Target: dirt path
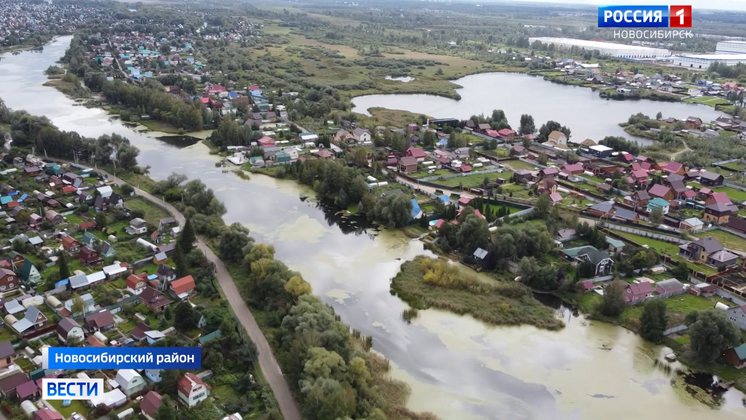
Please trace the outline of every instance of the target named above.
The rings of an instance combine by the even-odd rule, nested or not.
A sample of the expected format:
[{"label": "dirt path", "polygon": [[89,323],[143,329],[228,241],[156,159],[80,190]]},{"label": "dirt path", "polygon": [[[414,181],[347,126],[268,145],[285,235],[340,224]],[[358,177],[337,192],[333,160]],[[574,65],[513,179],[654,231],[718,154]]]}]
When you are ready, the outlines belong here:
[{"label": "dirt path", "polygon": [[670,155],[670,160],[673,161],[681,154],[685,152],[690,151],[692,150],[682,138],[682,142],[685,147],[684,149],[678,152],[674,153]]},{"label": "dirt path", "polygon": [[[216,269],[216,276],[227,300],[239,321],[257,347],[259,366],[277,401],[281,412],[285,420],[302,420],[301,415],[278,363],[266,338],[257,323],[250,310],[242,298],[240,292],[223,262],[204,242],[201,238],[198,238],[197,248],[203,252],[209,261],[213,263]],[[166,209],[177,221],[182,227],[185,223],[185,217],[172,205],[139,188],[135,188],[136,194]],[[109,179],[119,185],[126,182],[107,173]],[[97,170],[101,173],[107,172]]]}]

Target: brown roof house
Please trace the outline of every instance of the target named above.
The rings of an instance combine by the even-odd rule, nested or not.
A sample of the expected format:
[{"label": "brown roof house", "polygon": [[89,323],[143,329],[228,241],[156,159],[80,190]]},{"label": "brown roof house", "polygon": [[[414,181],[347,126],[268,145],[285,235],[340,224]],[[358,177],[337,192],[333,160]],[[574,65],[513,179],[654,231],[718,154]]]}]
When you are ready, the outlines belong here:
[{"label": "brown roof house", "polygon": [[405,156],[399,159],[399,172],[406,174],[413,173],[417,171],[417,158],[410,156]]},{"label": "brown roof house", "polygon": [[15,351],[13,346],[10,341],[5,341],[0,344],[0,369],[4,369],[13,364],[15,359]]},{"label": "brown roof house", "polygon": [[710,255],[723,250],[722,244],[714,238],[710,236],[708,236],[680,246],[679,249],[679,255],[683,256],[691,260],[698,261],[706,261]]},{"label": "brown roof house", "polygon": [[97,251],[89,246],[83,246],[80,250],[78,256],[80,263],[84,265],[84,266],[95,265],[102,261]]},{"label": "brown roof house", "polygon": [[64,317],[57,325],[57,333],[58,337],[61,342],[66,343],[68,339],[73,338],[77,340],[82,343],[85,337],[84,331],[79,323],[70,317]]},{"label": "brown roof house", "polygon": [[63,248],[66,252],[72,255],[77,255],[80,248],[80,241],[69,235],[62,238],[62,242]]},{"label": "brown roof house", "polygon": [[156,289],[151,287],[146,287],[139,295],[140,298],[143,304],[147,306],[150,311],[154,313],[158,313],[162,312],[165,308],[169,306],[171,302],[165,295]]},{"label": "brown roof house", "polygon": [[160,407],[162,403],[162,398],[160,394],[154,391],[149,391],[143,398],[140,404],[140,409],[144,417],[145,417],[149,420],[155,420],[155,414]]},{"label": "brown roof house", "polygon": [[0,292],[6,292],[17,289],[19,285],[19,281],[16,273],[8,269],[4,268],[0,268]]},{"label": "brown roof house", "polygon": [[652,296],[653,290],[651,283],[643,281],[638,284],[629,284],[626,286],[624,298],[628,305],[638,304],[643,302]]},{"label": "brown roof house", "polygon": [[92,333],[100,331],[105,331],[115,327],[116,323],[112,315],[109,311],[105,309],[101,311],[87,316],[84,319],[86,327]]}]

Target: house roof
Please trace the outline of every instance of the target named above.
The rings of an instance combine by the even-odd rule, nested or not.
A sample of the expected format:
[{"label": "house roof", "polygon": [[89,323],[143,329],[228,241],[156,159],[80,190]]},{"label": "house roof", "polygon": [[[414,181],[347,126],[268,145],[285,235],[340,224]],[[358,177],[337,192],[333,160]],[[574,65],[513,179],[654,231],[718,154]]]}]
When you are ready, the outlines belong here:
[{"label": "house roof", "polygon": [[733,349],[737,356],[740,360],[746,360],[746,344],[740,344],[739,346]]},{"label": "house roof", "polygon": [[15,354],[15,351],[11,342],[9,341],[5,341],[1,343],[0,344],[0,359],[4,359],[11,356]]},{"label": "house roof", "polygon": [[86,275],[81,273],[70,277],[70,284],[73,289],[88,286],[89,284],[88,280]]},{"label": "house roof", "polygon": [[653,292],[652,286],[650,282],[645,281],[637,284],[630,284],[626,287],[636,296],[648,294]]},{"label": "house roof", "polygon": [[481,248],[477,248],[474,252],[473,256],[478,259],[483,259],[487,256],[488,252],[487,250]]},{"label": "house roof", "polygon": [[16,387],[17,398],[22,399],[27,398],[35,394],[39,389],[36,383],[32,380],[29,380]]},{"label": "house roof", "polygon": [[738,217],[730,217],[727,226],[731,228],[742,232],[746,232],[746,220]]},{"label": "house roof", "polygon": [[695,217],[690,218],[686,219],[682,222],[692,227],[694,227],[703,226],[704,224],[701,220]]},{"label": "house roof", "polygon": [[548,139],[554,141],[561,139],[561,138],[566,135],[560,131],[554,130],[556,131],[552,131],[548,136]]},{"label": "house roof", "polygon": [[732,204],[731,200],[730,199],[726,193],[722,192],[713,192],[711,195],[715,203],[720,204]]},{"label": "house roof", "polygon": [[21,372],[21,373],[8,377],[0,381],[0,391],[7,395],[17,388],[20,385],[28,381],[29,379],[25,373]]},{"label": "house roof", "polygon": [[183,277],[170,283],[170,286],[176,295],[180,295],[184,293],[187,293],[195,289],[196,286],[193,278],[190,274],[189,276]]},{"label": "house roof", "polygon": [[554,192],[556,193],[552,193],[549,195],[550,199],[553,203],[557,203],[561,201],[562,201],[562,195],[561,197],[560,193]]},{"label": "house roof", "polygon": [[198,385],[202,385],[210,390],[210,387],[198,377],[192,373],[188,372],[178,380],[177,387],[178,392],[184,395],[190,395],[192,389]]},{"label": "house roof", "polygon": [[675,161],[670,161],[666,164],[662,166],[664,166],[664,170],[668,172],[678,172],[684,168],[683,164],[680,163]]},{"label": "house roof", "polygon": [[409,166],[416,165],[417,163],[417,158],[416,158],[412,156],[403,156],[405,157],[401,157],[399,163],[404,166]]},{"label": "house roof", "polygon": [[57,333],[66,338],[68,333],[74,328],[81,326],[74,319],[69,317],[64,317],[57,325]]},{"label": "house roof", "polygon": [[636,193],[638,200],[643,201],[651,199],[648,193],[646,190],[640,190],[636,192]]},{"label": "house roof", "polygon": [[721,250],[713,253],[709,255],[709,258],[715,261],[720,262],[727,262],[735,260],[738,256],[726,250]]},{"label": "house roof", "polygon": [[412,147],[411,147],[407,149],[407,153],[416,158],[425,158],[426,156],[425,152],[423,149]]},{"label": "house roof", "polygon": [[615,210],[614,217],[619,218],[625,220],[634,220],[638,218],[638,214],[634,211],[623,208],[616,206],[615,205]]},{"label": "house roof", "polygon": [[582,246],[573,248],[563,249],[561,252],[570,257],[575,258],[583,256],[587,256],[594,265],[599,263],[603,260],[609,258],[607,253],[599,250],[592,246]]},{"label": "house roof", "polygon": [[102,310],[102,311],[89,315],[85,317],[85,322],[87,326],[101,329],[115,324],[114,318],[111,313],[107,310]]},{"label": "house roof", "polygon": [[159,409],[162,403],[162,398],[160,394],[156,392],[151,390],[144,396],[140,404],[141,411],[151,417],[154,417],[155,412]]},{"label": "house roof", "polygon": [[596,211],[603,213],[608,213],[612,210],[613,206],[613,203],[606,201],[604,202],[598,203],[590,208],[593,210]]},{"label": "house roof", "polygon": [[683,284],[678,280],[674,278],[664,280],[656,283],[656,288],[660,287],[662,289],[666,292],[670,292],[679,290],[683,289]]},{"label": "house roof", "polygon": [[665,207],[670,206],[670,203],[662,198],[657,197],[652,200],[649,201],[649,205],[651,205],[661,207]]},{"label": "house roof", "polygon": [[50,409],[45,407],[35,412],[34,420],[62,420],[65,418],[58,412]]},{"label": "house roof", "polygon": [[136,339],[140,340],[144,338],[145,338],[145,333],[154,329],[150,327],[150,326],[142,322],[140,322],[130,333],[131,336]]},{"label": "house roof", "polygon": [[719,173],[703,170],[699,172],[699,176],[702,178],[712,181],[716,181],[721,178],[723,178],[723,176]]},{"label": "house roof", "polygon": [[623,241],[606,236],[605,240],[607,244],[608,244],[616,248],[621,248],[625,246],[625,244]]},{"label": "house roof", "polygon": [[706,210],[709,210],[720,213],[728,212],[732,212],[734,211],[733,207],[735,207],[730,204],[720,203],[716,203],[714,204],[710,204],[706,206],[705,207]]},{"label": "house roof", "polygon": [[651,196],[663,198],[664,197],[670,192],[670,188],[660,184],[654,184],[649,190],[648,188],[648,192]]},{"label": "house roof", "polygon": [[707,236],[709,237],[700,238],[696,241],[692,243],[702,248],[709,254],[722,250],[723,248],[722,244],[716,239],[711,236]]},{"label": "house roof", "polygon": [[115,380],[121,387],[125,389],[129,387],[131,383],[139,378],[142,379],[141,375],[140,375],[133,369],[120,369],[117,373]]}]

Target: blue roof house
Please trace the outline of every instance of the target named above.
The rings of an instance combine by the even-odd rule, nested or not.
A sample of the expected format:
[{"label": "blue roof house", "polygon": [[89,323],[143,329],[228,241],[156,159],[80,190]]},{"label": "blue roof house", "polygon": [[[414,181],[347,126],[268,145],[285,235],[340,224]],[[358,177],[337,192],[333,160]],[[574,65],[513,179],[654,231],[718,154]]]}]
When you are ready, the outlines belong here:
[{"label": "blue roof house", "polygon": [[650,213],[657,208],[661,208],[662,212],[664,215],[668,213],[670,208],[670,203],[662,198],[656,197],[648,203],[646,211]]}]

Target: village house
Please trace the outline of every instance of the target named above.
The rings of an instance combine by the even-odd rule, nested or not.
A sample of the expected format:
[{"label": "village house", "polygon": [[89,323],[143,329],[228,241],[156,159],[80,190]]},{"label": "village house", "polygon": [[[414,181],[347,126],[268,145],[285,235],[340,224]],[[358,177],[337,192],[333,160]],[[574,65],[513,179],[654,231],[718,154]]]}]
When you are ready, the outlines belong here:
[{"label": "village house", "polygon": [[94,333],[100,331],[106,331],[116,326],[115,321],[110,311],[104,309],[99,312],[89,315],[84,318],[84,323],[89,332]]},{"label": "village house", "polygon": [[80,248],[80,242],[72,236],[68,235],[64,237],[61,240],[63,248],[68,254],[76,256]]},{"label": "village house", "polygon": [[198,377],[189,371],[184,376],[180,378],[177,384],[177,391],[179,399],[181,400],[189,407],[195,406],[206,399],[210,394],[210,387]]},{"label": "village house", "polygon": [[53,210],[47,210],[45,214],[45,218],[49,221],[55,225],[57,225],[65,222],[65,218],[60,214]]},{"label": "village house", "polygon": [[33,420],[64,420],[64,417],[58,412],[47,407],[43,407],[34,413],[34,417]]},{"label": "village house", "polygon": [[176,271],[171,267],[165,264],[161,264],[158,269],[157,272],[158,277],[161,282],[166,283],[170,282],[176,279]]},{"label": "village house", "polygon": [[703,122],[702,122],[701,118],[689,116],[684,122],[687,129],[690,129],[699,130]]},{"label": "village house", "polygon": [[0,292],[6,292],[17,289],[19,285],[18,278],[15,272],[11,270],[4,268],[0,268]]},{"label": "village house", "polygon": [[120,369],[117,373],[115,380],[124,394],[131,398],[133,396],[145,389],[146,383],[143,377],[133,369]]},{"label": "village house", "polygon": [[603,275],[608,273],[612,270],[614,262],[612,258],[605,252],[599,250],[592,246],[583,246],[581,247],[562,249],[560,252],[563,257],[575,264],[584,263],[591,263],[594,267],[594,276]]},{"label": "village house", "polygon": [[11,327],[23,336],[31,334],[42,329],[46,326],[48,319],[36,306],[30,306],[26,311],[23,318],[14,323]]},{"label": "village house", "polygon": [[550,133],[547,137],[547,142],[551,142],[555,145],[562,145],[567,146],[568,139],[566,135],[560,131],[555,130]]},{"label": "village house", "polygon": [[410,156],[405,156],[399,159],[399,172],[401,173],[408,174],[413,173],[417,171],[417,158]]},{"label": "village house", "polygon": [[714,187],[721,186],[724,181],[724,177],[719,173],[703,170],[699,172],[700,183],[705,186]]},{"label": "village house", "polygon": [[627,304],[632,305],[638,304],[643,302],[652,296],[653,290],[651,283],[646,281],[642,281],[634,284],[628,284],[625,289],[624,297]]},{"label": "village house", "polygon": [[138,275],[132,273],[127,277],[126,282],[127,291],[134,295],[139,295],[143,291],[147,284],[147,273],[142,273]]},{"label": "village house", "polygon": [[613,202],[605,201],[594,205],[588,209],[588,213],[594,216],[602,218],[607,218],[611,216],[614,208]]},{"label": "village house", "polygon": [[682,283],[678,280],[674,278],[669,279],[657,282],[655,286],[656,286],[655,291],[660,298],[666,298],[685,293],[685,289]]},{"label": "village house", "polygon": [[195,289],[196,286],[193,278],[190,274],[189,276],[183,277],[177,280],[171,282],[169,285],[170,292],[177,298],[181,300],[185,300]]},{"label": "village house", "polygon": [[717,203],[713,204],[709,204],[705,206],[705,210],[703,216],[704,221],[707,222],[717,224],[726,224],[729,222],[731,214],[733,214],[733,206],[721,203]]},{"label": "village house", "polygon": [[360,128],[355,128],[352,132],[350,136],[348,136],[348,142],[353,142],[359,144],[369,144],[371,141],[371,134],[369,130]]},{"label": "village house", "polygon": [[143,234],[147,232],[147,222],[141,218],[135,218],[130,221],[130,225],[124,229],[130,235],[138,235]]},{"label": "village house", "polygon": [[706,237],[700,238],[695,241],[679,246],[679,255],[694,261],[706,261],[710,255],[723,250],[722,244],[714,238],[710,236]]},{"label": "village house", "polygon": [[426,154],[424,150],[419,148],[411,147],[406,150],[405,155],[406,156],[415,158],[418,163],[424,162],[426,158]]},{"label": "village house", "polygon": [[159,313],[165,310],[165,308],[169,306],[171,302],[165,295],[158,290],[152,287],[145,287],[139,295],[141,301],[151,312],[155,313]]},{"label": "village house", "polygon": [[101,258],[96,250],[88,246],[84,246],[79,250],[78,258],[81,264],[85,266],[95,265],[101,263]]},{"label": "village house", "polygon": [[668,201],[675,199],[675,195],[674,191],[667,187],[661,184],[654,184],[648,191],[649,195],[654,198],[656,197]]},{"label": "village house", "polygon": [[62,343],[67,343],[68,339],[74,338],[80,343],[82,343],[85,337],[84,331],[80,325],[74,319],[69,317],[65,317],[57,324],[57,328],[56,332],[59,339]]},{"label": "village house", "polygon": [[142,414],[146,419],[151,420],[155,420],[156,414],[162,403],[162,398],[160,394],[156,392],[151,390],[145,395],[140,403],[140,410]]},{"label": "village house", "polygon": [[15,358],[15,350],[10,340],[0,343],[0,369],[5,369],[14,364]]},{"label": "village house", "polygon": [[746,331],[746,305],[741,305],[739,306],[732,307],[725,309],[726,315],[732,322],[735,322],[742,331]]},{"label": "village house", "polygon": [[679,229],[691,232],[695,232],[700,230],[704,227],[704,223],[699,218],[693,217],[681,221],[679,225]]},{"label": "village house", "polygon": [[646,207],[646,212],[651,213],[656,209],[661,209],[663,215],[668,214],[670,207],[670,203],[664,199],[656,197],[649,201]]}]

